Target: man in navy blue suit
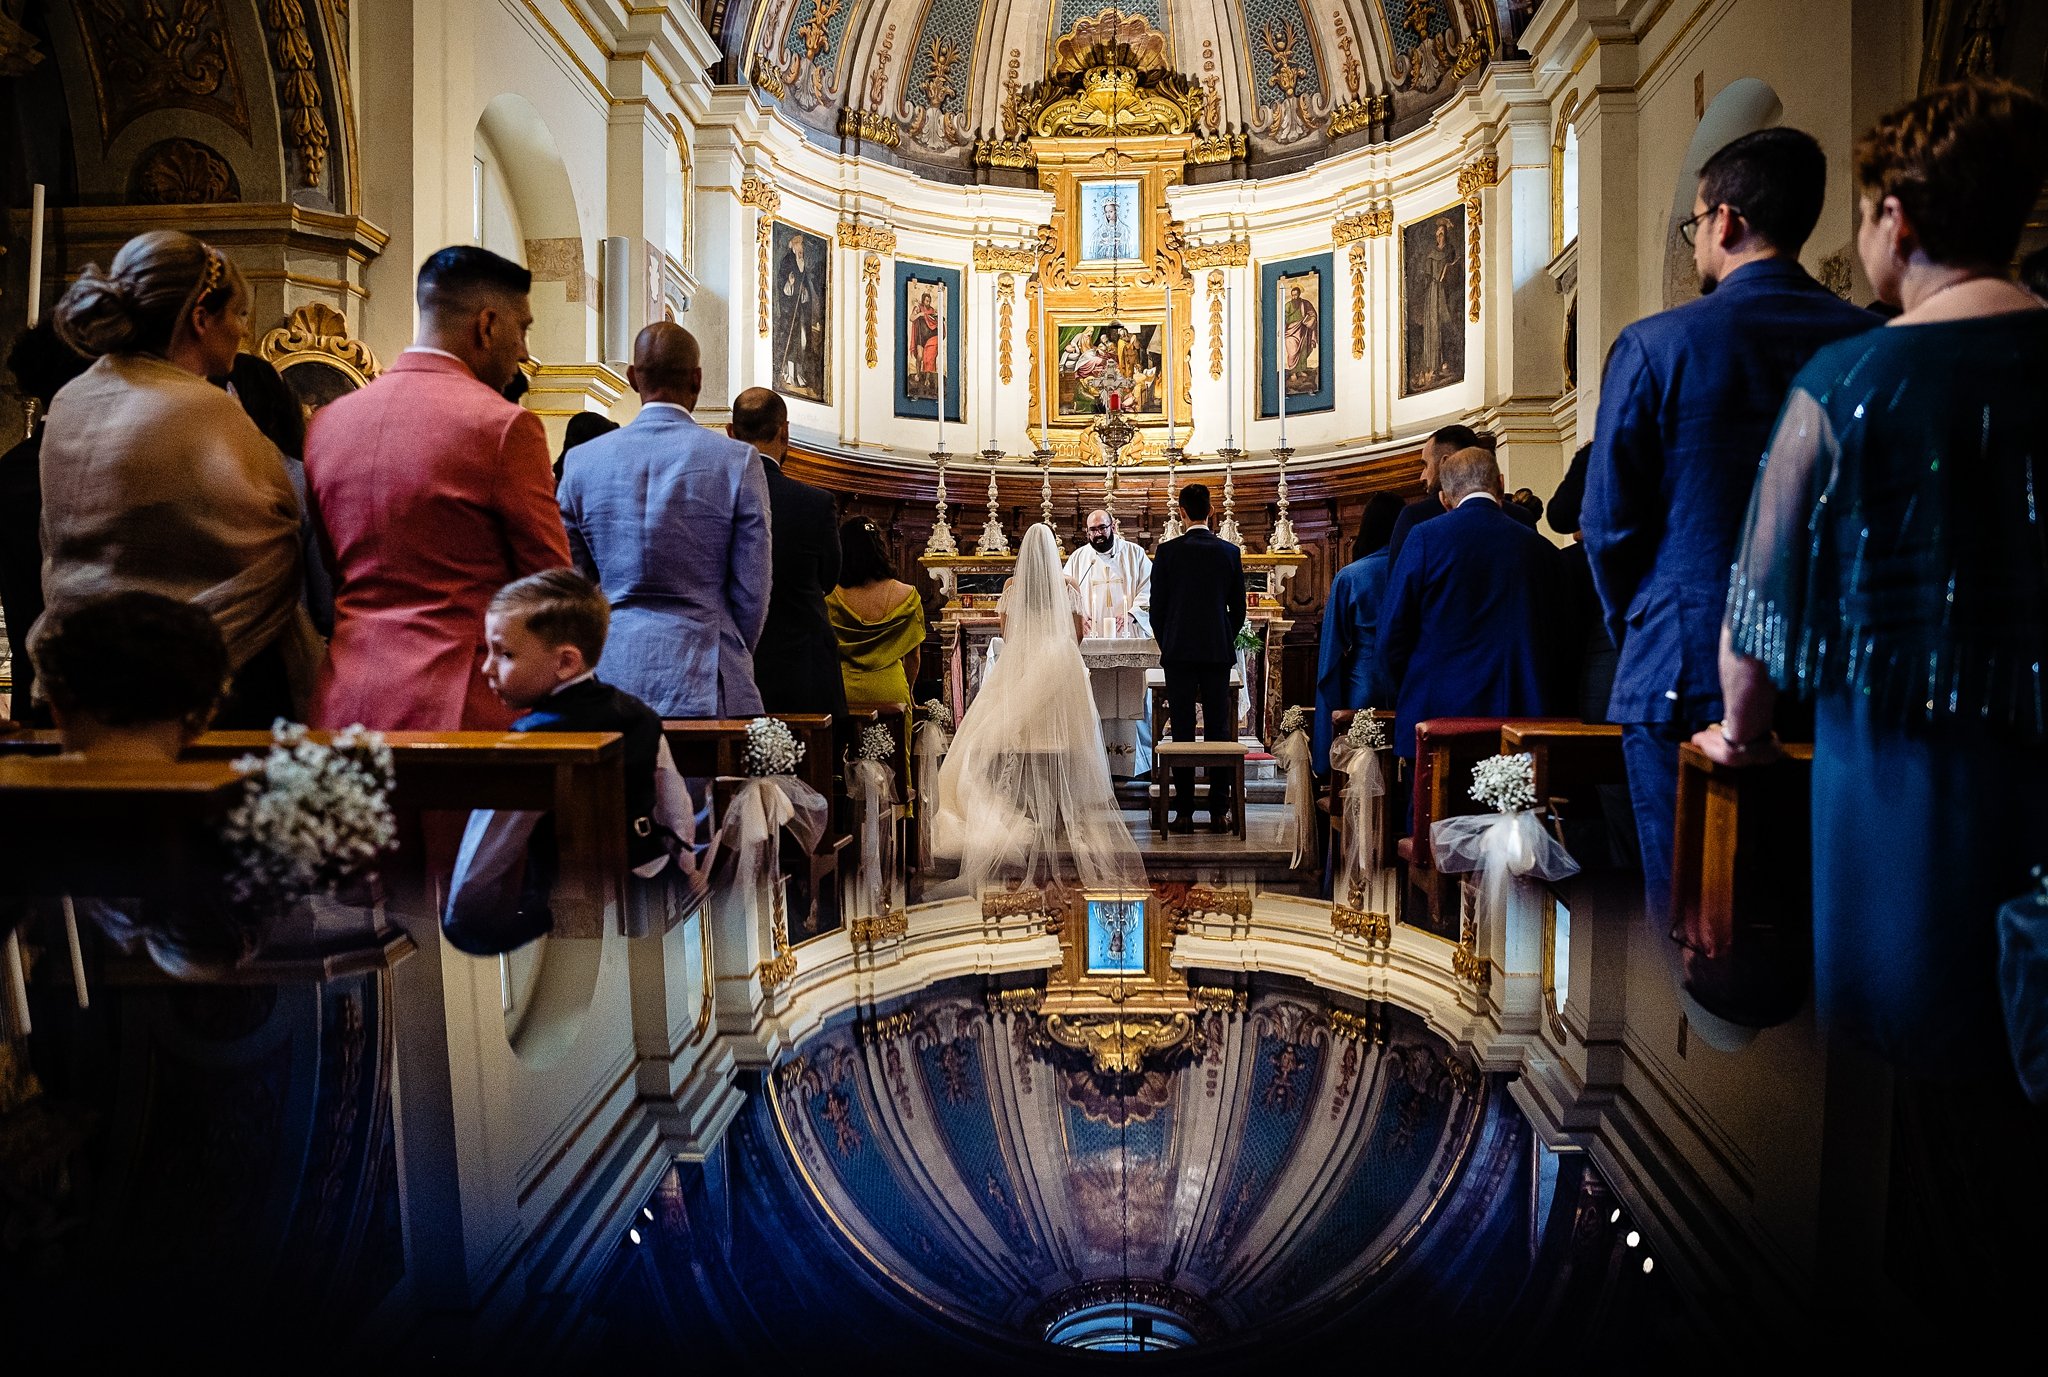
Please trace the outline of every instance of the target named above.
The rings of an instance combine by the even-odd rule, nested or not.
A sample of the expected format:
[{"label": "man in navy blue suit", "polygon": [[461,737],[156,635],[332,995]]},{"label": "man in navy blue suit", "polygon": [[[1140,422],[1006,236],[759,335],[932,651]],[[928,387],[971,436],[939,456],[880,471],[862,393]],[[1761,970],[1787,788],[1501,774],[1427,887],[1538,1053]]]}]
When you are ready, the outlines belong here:
[{"label": "man in navy blue suit", "polygon": [[1502,509],[1502,476],[1491,451],[1473,446],[1443,459],[1436,469],[1444,515],[1417,526],[1391,571],[1382,611],[1384,668],[1396,685],[1396,754],[1411,759],[1416,755],[1415,724],[1432,718],[1461,716],[1522,717],[1549,715],[1557,696],[1557,662],[1553,644],[1564,612],[1559,595],[1559,555],[1547,539]]},{"label": "man in navy blue suit", "polygon": [[[1214,742],[1237,740],[1236,699],[1229,682],[1237,635],[1247,610],[1240,548],[1215,536],[1206,526],[1211,504],[1207,486],[1192,483],[1179,493],[1179,504],[1189,524],[1184,535],[1157,545],[1153,557],[1150,610],[1155,637],[1159,646],[1173,740],[1193,741],[1198,704],[1203,720],[1203,738]],[[1169,827],[1176,832],[1192,832],[1193,769],[1176,768],[1173,781],[1175,818]],[[1216,831],[1226,830],[1231,774],[1213,769],[1209,776],[1210,827]]]},{"label": "man in navy blue suit", "polygon": [[1794,375],[1821,346],[1877,324],[1876,317],[1833,296],[1802,269],[1796,256],[1818,220],[1825,196],[1827,164],[1818,143],[1800,130],[1775,128],[1744,136],[1716,152],[1701,169],[1693,216],[1678,227],[1693,249],[1703,297],[1637,322],[1620,332],[1606,363],[1581,522],[1605,622],[1620,652],[1608,716],[1624,726],[1624,752],[1642,849],[1647,911],[1661,930],[1670,908],[1671,859],[1679,744],[1722,716],[1717,654],[1731,563],[1761,456]]},{"label": "man in navy blue suit", "polygon": [[1470,428],[1461,424],[1451,424],[1434,431],[1423,444],[1421,452],[1421,476],[1424,486],[1423,496],[1405,505],[1399,515],[1388,543],[1389,569],[1398,561],[1408,536],[1418,523],[1443,515],[1445,509],[1440,499],[1438,468],[1443,459],[1463,449],[1482,445],[1482,438]]}]

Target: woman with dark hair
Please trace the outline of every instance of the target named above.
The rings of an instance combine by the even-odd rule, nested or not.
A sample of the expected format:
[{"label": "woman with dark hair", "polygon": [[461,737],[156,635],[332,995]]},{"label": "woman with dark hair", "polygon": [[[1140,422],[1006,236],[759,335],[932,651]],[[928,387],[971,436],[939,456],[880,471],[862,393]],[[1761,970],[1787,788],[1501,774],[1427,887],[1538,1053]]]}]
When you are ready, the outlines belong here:
[{"label": "woman with dark hair", "polygon": [[572,450],[589,441],[619,429],[619,424],[600,413],[591,411],[579,411],[567,420],[562,447],[553,464],[553,474],[558,487],[561,481],[567,456]]},{"label": "woman with dark hair", "polygon": [[54,324],[66,343],[97,361],[53,401],[41,456],[46,616],[123,591],[149,592],[192,603],[212,617],[226,643],[231,679],[218,726],[261,729],[280,716],[299,718],[317,663],[320,643],[300,601],[304,582],[301,509],[278,451],[234,400],[207,380],[229,375],[248,328],[248,289],[240,273],[221,251],[181,232],[159,229],[124,244],[107,271],[89,265],[53,309]]},{"label": "woman with dark hair", "polygon": [[318,548],[316,526],[309,508],[303,458],[307,421],[305,406],[273,366],[256,355],[238,353],[228,378],[228,388],[266,438],[279,450],[301,507],[305,576],[302,598],[317,630],[325,637],[333,633],[334,599],[331,575]]},{"label": "woman with dark hair", "polygon": [[839,653],[848,704],[887,703],[911,704],[926,629],[921,599],[913,587],[895,578],[881,529],[869,518],[855,517],[842,524],[839,532],[842,554],[839,584],[825,598]]},{"label": "woman with dark hair", "polygon": [[1391,705],[1392,691],[1379,664],[1377,619],[1389,569],[1389,542],[1403,505],[1395,494],[1380,492],[1369,497],[1351,552],[1351,561],[1334,575],[1326,603],[1320,645],[1312,751],[1316,772],[1328,773],[1333,711]]},{"label": "woman with dark hair", "polygon": [[1859,255],[1878,298],[1904,308],[1888,325],[1823,348],[1795,380],[1765,458],[1732,575],[1719,659],[1725,718],[1692,739],[1717,764],[1748,767],[1778,757],[1772,714],[1780,690],[1811,698],[1817,713],[1812,777],[1815,988],[1821,1019],[1910,1072],[1946,1078],[1997,1076],[2010,1062],[1999,997],[1997,907],[2028,888],[2028,867],[2048,857],[2048,813],[2039,796],[2048,768],[2048,569],[2038,491],[2048,453],[2048,313],[2007,271],[2048,166],[2048,108],[2008,83],[1971,82],[1936,88],[1882,119],[1855,145]]}]

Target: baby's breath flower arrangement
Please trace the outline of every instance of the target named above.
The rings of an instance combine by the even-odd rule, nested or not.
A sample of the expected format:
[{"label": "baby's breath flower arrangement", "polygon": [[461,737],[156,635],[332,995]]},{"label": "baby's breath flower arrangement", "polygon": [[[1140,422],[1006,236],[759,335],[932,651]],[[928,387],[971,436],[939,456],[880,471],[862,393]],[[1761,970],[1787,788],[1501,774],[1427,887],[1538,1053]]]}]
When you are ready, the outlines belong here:
[{"label": "baby's breath flower arrangement", "polygon": [[873,722],[862,730],[857,747],[857,759],[880,762],[892,759],[896,749],[896,737],[887,723]]},{"label": "baby's breath flower arrangement", "polygon": [[942,700],[935,698],[918,705],[925,714],[927,721],[949,732],[953,729],[954,722],[953,715],[950,709]]},{"label": "baby's breath flower arrangement", "polygon": [[1280,732],[1282,736],[1306,730],[1312,710],[1299,705],[1294,705],[1285,709],[1280,720]]},{"label": "baby's breath flower arrangement", "polygon": [[265,755],[238,758],[234,766],[244,777],[244,796],[223,822],[222,837],[232,861],[225,883],[230,904],[249,911],[279,910],[313,893],[328,891],[365,870],[396,841],[396,825],[388,797],[393,778],[392,756],[381,735],[354,726],[336,734],[327,746],[310,740],[305,727],[280,721],[273,728],[273,744]]},{"label": "baby's breath flower arrangement", "polygon": [[1354,750],[1377,751],[1387,749],[1388,741],[1382,720],[1369,711],[1361,710],[1354,717],[1346,733],[1346,740]]},{"label": "baby's breath flower arrangement", "polygon": [[1533,808],[1536,804],[1533,769],[1533,755],[1526,753],[1499,755],[1479,761],[1474,767],[1471,797],[1500,813],[1513,813]]},{"label": "baby's breath flower arrangement", "polygon": [[805,747],[797,739],[787,724],[776,718],[764,716],[755,718],[748,724],[742,760],[743,767],[750,778],[793,774],[805,756]]}]

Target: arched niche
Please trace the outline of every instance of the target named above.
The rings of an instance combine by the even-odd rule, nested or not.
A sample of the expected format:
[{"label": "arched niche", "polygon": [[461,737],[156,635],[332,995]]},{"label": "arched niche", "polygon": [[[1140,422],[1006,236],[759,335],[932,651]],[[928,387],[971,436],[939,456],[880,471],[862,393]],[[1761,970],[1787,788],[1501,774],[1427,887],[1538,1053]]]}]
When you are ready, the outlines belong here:
[{"label": "arched niche", "polygon": [[1700,295],[1691,250],[1677,232],[1678,225],[1692,214],[1701,168],[1714,153],[1738,137],[1777,125],[1783,117],[1783,105],[1774,89],[1761,79],[1745,77],[1730,83],[1714,99],[1700,119],[1676,179],[1666,229],[1666,260],[1664,304],[1668,309]]},{"label": "arched niche", "polygon": [[536,359],[551,362],[579,361],[596,356],[594,276],[573,187],[555,137],[536,107],[521,94],[505,93],[493,98],[479,119],[474,136],[473,236],[482,246],[527,265],[533,272],[532,302],[535,318],[529,346]]}]

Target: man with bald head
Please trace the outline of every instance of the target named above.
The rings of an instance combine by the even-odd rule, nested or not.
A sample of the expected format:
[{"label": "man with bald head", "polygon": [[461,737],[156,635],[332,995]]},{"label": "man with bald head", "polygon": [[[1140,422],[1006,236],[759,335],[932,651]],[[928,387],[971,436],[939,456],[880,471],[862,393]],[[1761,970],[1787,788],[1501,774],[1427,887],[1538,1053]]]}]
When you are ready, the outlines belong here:
[{"label": "man with bald head", "polygon": [[1143,549],[1124,539],[1107,511],[1098,509],[1086,515],[1086,544],[1076,549],[1066,562],[1065,573],[1081,591],[1087,637],[1149,637],[1152,562]]},{"label": "man with bald head", "polygon": [[1559,553],[1546,539],[1502,509],[1502,476],[1492,452],[1476,446],[1462,449],[1438,461],[1436,477],[1443,515],[1415,526],[1391,570],[1381,616],[1383,669],[1396,688],[1396,753],[1412,759],[1416,753],[1415,724],[1439,717],[1540,717],[1556,707],[1556,655],[1552,642],[1561,614]]},{"label": "man with bald head", "polygon": [[657,322],[637,336],[627,380],[641,398],[641,410],[630,424],[569,451],[557,497],[575,565],[603,589],[612,607],[610,633],[598,669],[604,681],[648,704],[663,718],[747,717],[763,711],[751,658],[766,619],[771,581],[771,514],[766,476],[752,446],[700,426],[691,415],[703,386],[697,339],[674,322]]}]

